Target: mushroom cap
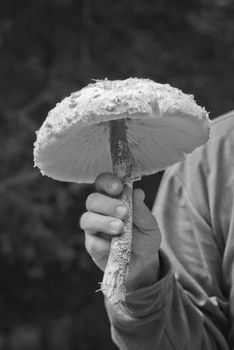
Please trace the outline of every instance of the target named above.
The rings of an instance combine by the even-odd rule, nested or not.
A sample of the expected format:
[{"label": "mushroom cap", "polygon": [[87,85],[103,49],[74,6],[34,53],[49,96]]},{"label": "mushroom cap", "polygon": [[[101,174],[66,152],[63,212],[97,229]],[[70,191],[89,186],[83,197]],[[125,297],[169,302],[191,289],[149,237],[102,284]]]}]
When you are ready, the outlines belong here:
[{"label": "mushroom cap", "polygon": [[148,79],[129,78],[125,80],[98,80],[65,98],[52,109],[37,134],[37,139],[34,145],[34,165],[41,169],[42,174],[61,181],[84,183],[94,182],[96,176],[103,172],[113,172],[110,149],[110,120],[125,118],[126,131],[131,151],[135,160],[140,166],[142,176],[152,174],[182,160],[185,154],[190,152],[207,141],[209,136],[209,121],[208,114],[205,109],[197,105],[192,95],[184,94],[178,89],[166,84],[160,84]]}]

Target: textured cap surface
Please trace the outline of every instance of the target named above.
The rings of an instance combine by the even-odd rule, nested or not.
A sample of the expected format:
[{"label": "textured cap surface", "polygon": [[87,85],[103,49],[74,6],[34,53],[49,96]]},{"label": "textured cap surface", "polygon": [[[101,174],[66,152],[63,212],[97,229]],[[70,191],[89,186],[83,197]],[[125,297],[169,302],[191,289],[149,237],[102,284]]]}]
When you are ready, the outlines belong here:
[{"label": "textured cap surface", "polygon": [[207,141],[209,134],[209,121],[208,114],[205,109],[197,105],[192,95],[187,95],[167,84],[160,84],[148,79],[128,78],[130,79],[111,81],[106,79],[97,81],[65,98],[52,109],[37,134],[37,139],[34,145],[34,163],[40,168],[42,173],[55,179],[63,181],[80,182],[93,182],[101,172],[112,171],[109,136],[109,120],[125,118],[128,138],[131,151],[136,161],[140,165],[142,175],[151,174],[163,169],[183,159],[185,153],[190,153],[194,149]]}]

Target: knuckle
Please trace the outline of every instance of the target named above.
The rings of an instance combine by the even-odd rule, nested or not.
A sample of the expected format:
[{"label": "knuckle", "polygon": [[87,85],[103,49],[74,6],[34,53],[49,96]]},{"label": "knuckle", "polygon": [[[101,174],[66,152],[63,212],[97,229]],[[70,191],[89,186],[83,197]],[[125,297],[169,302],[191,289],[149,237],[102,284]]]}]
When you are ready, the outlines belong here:
[{"label": "knuckle", "polygon": [[86,212],[82,214],[80,218],[80,225],[81,229],[85,230],[87,223],[89,215],[89,214],[90,213]]},{"label": "knuckle", "polygon": [[108,173],[102,173],[100,174],[96,177],[95,182],[96,189],[100,191],[104,189],[105,187],[105,183],[108,177]]},{"label": "knuckle", "polygon": [[93,193],[92,193],[87,197],[86,204],[86,209],[89,210],[92,208],[93,203],[97,198],[97,193],[95,192]]},{"label": "knuckle", "polygon": [[109,222],[110,220],[108,216],[101,216],[99,222],[99,229],[104,232],[108,233],[109,231]]},{"label": "knuckle", "polygon": [[105,180],[105,178],[107,174],[108,173],[102,173],[98,175],[95,180],[95,183],[97,183],[101,181],[102,181],[103,177]]},{"label": "knuckle", "polygon": [[111,196],[119,194],[122,190],[122,183],[121,179],[117,177],[118,176],[112,173],[102,173],[97,177],[95,182],[96,188],[98,192],[105,193]]},{"label": "knuckle", "polygon": [[85,247],[88,253],[92,256],[96,254],[97,252],[97,247],[95,243],[95,237],[91,236],[89,236],[88,238],[87,236],[85,243]]}]

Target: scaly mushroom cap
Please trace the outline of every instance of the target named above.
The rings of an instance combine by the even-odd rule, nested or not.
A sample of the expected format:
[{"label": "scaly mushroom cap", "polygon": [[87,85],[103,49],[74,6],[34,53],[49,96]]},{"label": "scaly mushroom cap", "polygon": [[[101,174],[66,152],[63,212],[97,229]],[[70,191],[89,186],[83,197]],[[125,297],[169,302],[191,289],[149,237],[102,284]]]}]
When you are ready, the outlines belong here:
[{"label": "scaly mushroom cap", "polygon": [[34,145],[34,158],[35,166],[39,167],[42,173],[55,179],[64,181],[88,183],[94,181],[97,175],[103,172],[112,172],[112,164],[110,150],[109,120],[125,118],[127,135],[131,151],[136,161],[140,166],[142,175],[152,174],[169,166],[183,159],[184,155],[207,141],[209,134],[209,119],[206,110],[196,104],[192,95],[187,95],[167,84],[160,84],[148,79],[128,78],[130,79],[111,81],[106,79],[97,81],[65,98],[52,109],[37,134],[37,139]]}]

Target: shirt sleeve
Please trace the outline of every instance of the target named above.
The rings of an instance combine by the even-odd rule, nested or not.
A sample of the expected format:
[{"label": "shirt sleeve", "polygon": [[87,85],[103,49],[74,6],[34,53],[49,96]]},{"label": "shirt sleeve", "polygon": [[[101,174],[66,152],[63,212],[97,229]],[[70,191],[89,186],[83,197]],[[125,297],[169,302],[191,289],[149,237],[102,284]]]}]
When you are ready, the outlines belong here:
[{"label": "shirt sleeve", "polygon": [[222,290],[222,258],[217,240],[213,233],[209,220],[209,211],[207,199],[207,190],[203,175],[203,171],[200,166],[196,164],[197,173],[190,176],[190,182],[193,187],[191,197],[191,189],[187,188],[183,180],[186,176],[180,176],[184,170],[180,172],[173,170],[167,172],[160,187],[160,191],[153,211],[157,219],[162,235],[162,249],[160,253],[160,258],[162,270],[160,280],[152,286],[138,290],[127,295],[125,308],[120,312],[106,301],[106,306],[110,321],[113,340],[121,350],[172,350],[212,350],[216,349],[228,350],[229,346],[227,342],[227,299]]}]

